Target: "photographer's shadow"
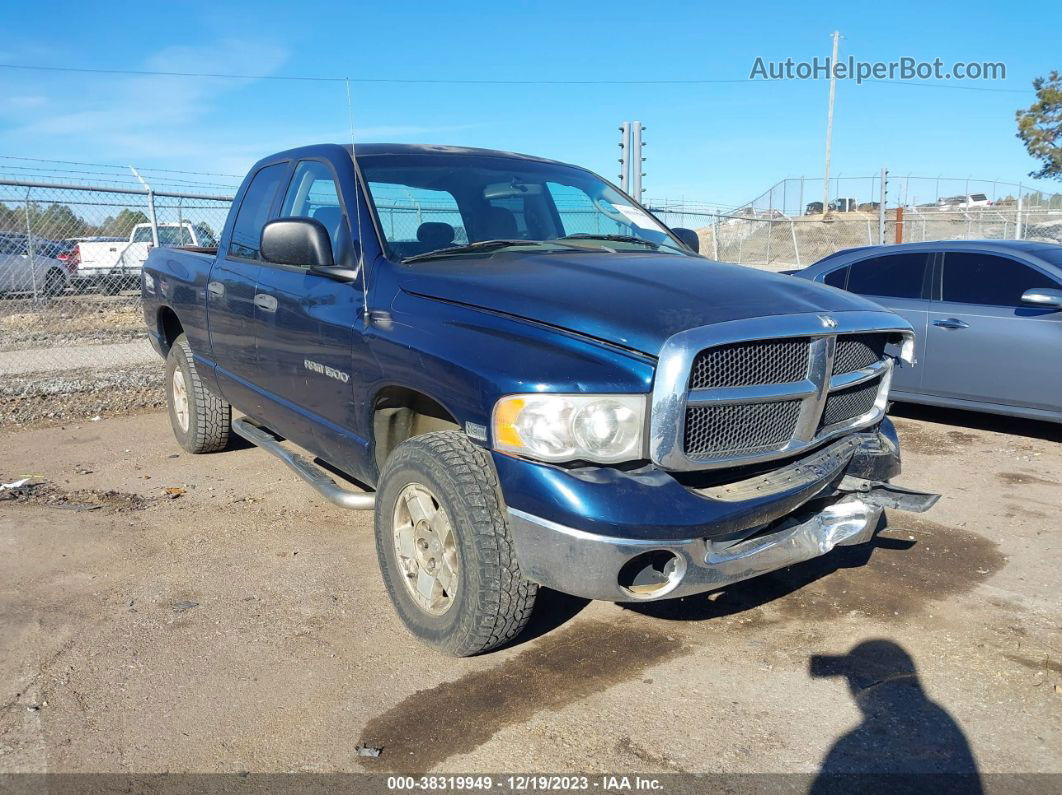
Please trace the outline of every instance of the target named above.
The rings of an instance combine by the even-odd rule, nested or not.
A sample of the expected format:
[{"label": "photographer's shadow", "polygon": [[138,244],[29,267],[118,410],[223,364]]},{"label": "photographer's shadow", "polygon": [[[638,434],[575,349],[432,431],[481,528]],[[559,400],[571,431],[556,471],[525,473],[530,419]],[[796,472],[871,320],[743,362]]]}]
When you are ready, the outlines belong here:
[{"label": "photographer's shadow", "polygon": [[861,642],[846,655],[813,655],[809,667],[812,677],[844,677],[853,698],[862,713],[861,723],[836,741],[823,760],[819,773],[810,789],[810,793],[834,793],[858,791],[979,793],[983,788],[974,758],[964,733],[945,709],[928,698],[922,687],[912,658],[900,645],[888,640],[877,639]]}]

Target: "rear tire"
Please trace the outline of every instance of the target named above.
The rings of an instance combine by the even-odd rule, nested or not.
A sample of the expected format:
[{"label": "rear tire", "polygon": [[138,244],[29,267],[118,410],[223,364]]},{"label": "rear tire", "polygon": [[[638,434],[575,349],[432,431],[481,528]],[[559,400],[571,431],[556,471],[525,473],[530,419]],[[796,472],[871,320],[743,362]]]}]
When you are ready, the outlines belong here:
[{"label": "rear tire", "polygon": [[[528,623],[538,587],[522,577],[516,557],[494,468],[488,455],[459,432],[449,431],[419,435],[398,446],[388,459],[381,475],[375,510],[375,533],[379,563],[388,593],[401,620],[417,639],[452,656],[471,656],[499,647],[518,635]],[[418,596],[418,586],[437,572],[442,574]]]},{"label": "rear tire", "polygon": [[170,421],[177,442],[188,452],[197,454],[219,451],[227,446],[231,430],[231,405],[206,389],[199,378],[186,336],[182,332],[173,343],[166,358],[165,382]]}]

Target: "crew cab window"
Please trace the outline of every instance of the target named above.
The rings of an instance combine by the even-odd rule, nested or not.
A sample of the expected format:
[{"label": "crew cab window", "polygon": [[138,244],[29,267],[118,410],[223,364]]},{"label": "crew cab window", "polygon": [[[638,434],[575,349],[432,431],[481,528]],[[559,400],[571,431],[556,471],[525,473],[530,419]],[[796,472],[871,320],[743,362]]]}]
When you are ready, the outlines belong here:
[{"label": "crew cab window", "polygon": [[[194,244],[190,229],[183,226],[159,226],[158,231],[159,245],[165,247],[190,246]],[[151,227],[140,227],[134,230],[132,242],[146,242],[150,244],[153,240]]]},{"label": "crew cab window", "polygon": [[888,255],[864,260],[851,265],[846,290],[861,295],[917,299],[922,297],[924,275],[927,255],[922,253]]},{"label": "crew cab window", "polygon": [[330,169],[321,161],[302,161],[297,167],[288,188],[281,210],[281,217],[309,217],[321,222],[328,232],[336,262],[342,264],[351,264],[345,261],[350,248],[350,229],[340,201],[338,187]]},{"label": "crew cab window", "polygon": [[258,259],[262,228],[268,219],[270,210],[281,182],[287,170],[286,162],[265,167],[257,172],[247,190],[235,220],[231,237],[229,249],[229,256]]},{"label": "crew cab window", "polygon": [[1022,306],[1021,294],[1030,289],[1043,287],[1058,288],[1058,284],[1037,270],[1011,259],[1005,257],[969,252],[948,252],[944,257],[942,288],[942,300],[959,303],[1001,306]]}]

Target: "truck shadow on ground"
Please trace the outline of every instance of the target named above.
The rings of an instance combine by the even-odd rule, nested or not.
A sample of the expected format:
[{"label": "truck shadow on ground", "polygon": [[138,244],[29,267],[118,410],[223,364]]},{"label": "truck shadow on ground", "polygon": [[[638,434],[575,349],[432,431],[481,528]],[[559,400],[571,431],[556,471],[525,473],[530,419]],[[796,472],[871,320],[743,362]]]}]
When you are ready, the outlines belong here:
[{"label": "truck shadow on ground", "polygon": [[956,721],[943,707],[929,699],[920,682],[913,659],[899,644],[883,638],[862,641],[844,655],[813,655],[808,663],[811,677],[844,677],[854,701],[862,714],[861,723],[837,739],[824,758],[818,774],[809,791],[813,793],[847,793],[855,791],[922,792],[952,792],[975,793],[982,791],[980,776],[968,741]]}]

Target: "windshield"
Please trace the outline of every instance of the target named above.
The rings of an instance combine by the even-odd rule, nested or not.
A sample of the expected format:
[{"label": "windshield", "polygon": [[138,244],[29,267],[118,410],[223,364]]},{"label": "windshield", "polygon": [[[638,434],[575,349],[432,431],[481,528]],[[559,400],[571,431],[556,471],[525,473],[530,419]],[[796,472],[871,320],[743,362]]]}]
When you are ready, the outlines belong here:
[{"label": "windshield", "polygon": [[504,156],[452,153],[378,154],[359,156],[358,162],[369,188],[382,230],[393,256],[401,260],[477,252],[487,257],[501,249],[562,251],[574,248],[590,251],[637,252],[653,251],[677,255],[691,255],[658,221],[595,175],[575,167]]}]

